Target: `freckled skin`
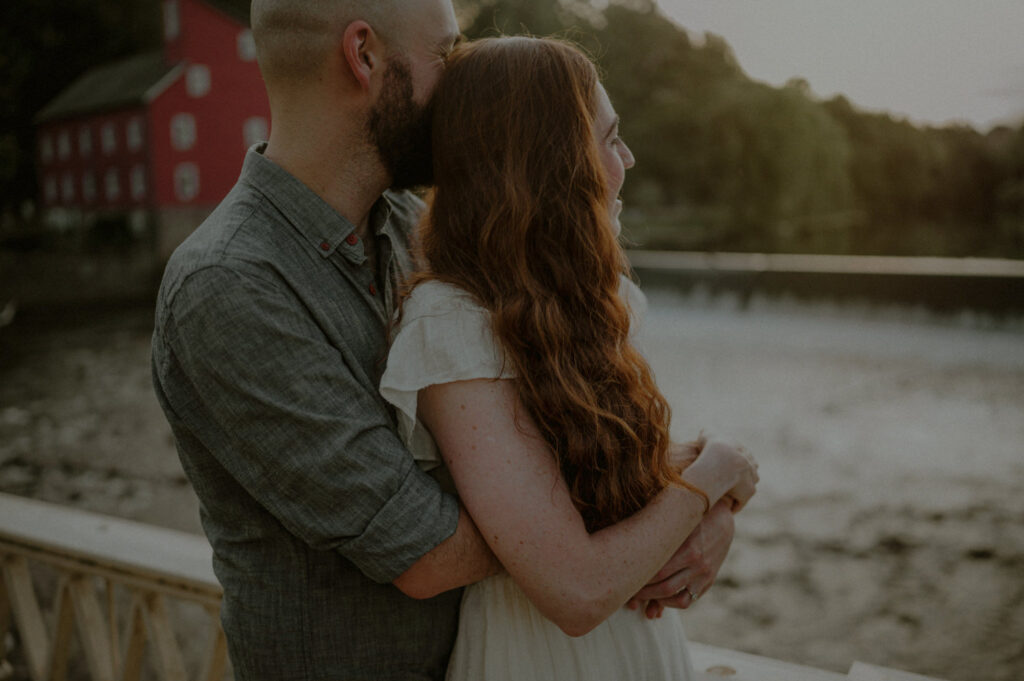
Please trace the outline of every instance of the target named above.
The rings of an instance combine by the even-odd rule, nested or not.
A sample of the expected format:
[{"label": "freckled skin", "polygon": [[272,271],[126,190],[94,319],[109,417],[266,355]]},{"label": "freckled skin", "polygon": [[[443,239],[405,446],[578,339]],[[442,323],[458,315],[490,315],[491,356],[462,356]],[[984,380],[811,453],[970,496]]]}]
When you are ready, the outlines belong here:
[{"label": "freckled skin", "polygon": [[[625,604],[670,558],[702,518],[703,503],[693,492],[671,487],[640,512],[618,524],[592,534],[588,533],[546,442],[529,419],[511,417],[520,412],[514,383],[481,379],[434,385],[420,392],[418,405],[423,421],[433,435],[470,514],[508,572],[542,613],[571,635],[583,635]],[[702,468],[691,464],[692,483],[708,491],[715,500],[727,493],[744,471],[737,456],[735,463],[724,455],[720,464],[716,458]]]}]

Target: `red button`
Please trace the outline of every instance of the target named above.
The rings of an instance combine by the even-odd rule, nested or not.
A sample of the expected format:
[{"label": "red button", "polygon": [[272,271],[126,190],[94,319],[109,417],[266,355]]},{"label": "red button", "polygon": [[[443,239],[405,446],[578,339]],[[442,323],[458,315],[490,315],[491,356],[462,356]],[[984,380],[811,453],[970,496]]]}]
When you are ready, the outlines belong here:
[{"label": "red button", "polygon": [[369,291],[371,295],[375,296],[376,294],[376,290],[375,286],[371,284],[369,287]]},{"label": "red button", "polygon": [[358,242],[358,236],[354,233],[350,233],[346,239],[346,243],[350,245],[356,245]]},{"label": "red button", "polygon": [[330,250],[330,245],[327,241],[323,241],[320,245],[321,250],[327,251]]}]

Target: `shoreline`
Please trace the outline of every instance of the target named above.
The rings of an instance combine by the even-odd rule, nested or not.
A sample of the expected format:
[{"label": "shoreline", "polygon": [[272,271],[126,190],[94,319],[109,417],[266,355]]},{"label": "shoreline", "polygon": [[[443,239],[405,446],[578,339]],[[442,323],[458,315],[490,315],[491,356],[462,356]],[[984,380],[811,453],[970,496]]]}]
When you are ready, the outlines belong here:
[{"label": "shoreline", "polygon": [[[675,412],[673,432],[680,438],[699,428],[732,435],[751,446],[761,463],[762,485],[758,495],[737,519],[737,537],[717,584],[685,618],[691,640],[845,673],[854,659],[956,681],[1018,681],[1024,668],[1024,423],[1024,327],[995,327],[963,319],[951,324],[931,317],[837,304],[819,308],[795,301],[755,299],[744,308],[734,298],[689,296],[652,289],[648,314],[651,364]],[[9,326],[0,331],[0,490],[191,532],[199,532],[198,503],[181,471],[168,429],[151,390],[148,363],[152,311],[146,306]]]}]

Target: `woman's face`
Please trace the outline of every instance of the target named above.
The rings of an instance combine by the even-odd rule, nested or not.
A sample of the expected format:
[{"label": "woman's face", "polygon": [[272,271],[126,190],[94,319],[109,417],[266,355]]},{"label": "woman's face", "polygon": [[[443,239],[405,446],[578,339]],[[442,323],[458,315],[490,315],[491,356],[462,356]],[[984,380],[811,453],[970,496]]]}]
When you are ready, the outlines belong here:
[{"label": "woman's face", "polygon": [[619,136],[618,126],[619,120],[603,86],[599,84],[597,88],[597,106],[595,120],[595,132],[600,152],[600,158],[605,171],[609,192],[609,209],[616,235],[621,231],[621,224],[618,220],[623,206],[619,196],[626,170],[634,166],[635,160],[629,148]]}]

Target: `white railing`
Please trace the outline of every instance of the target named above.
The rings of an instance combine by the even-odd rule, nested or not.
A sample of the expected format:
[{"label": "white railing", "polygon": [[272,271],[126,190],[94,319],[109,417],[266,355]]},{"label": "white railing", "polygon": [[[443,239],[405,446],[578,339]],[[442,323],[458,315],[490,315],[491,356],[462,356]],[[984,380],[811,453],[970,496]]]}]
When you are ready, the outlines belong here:
[{"label": "white railing", "polygon": [[1024,279],[1024,261],[1011,259],[878,256],[704,252],[628,250],[627,254],[632,265],[637,268],[703,271],[726,271],[746,273],[767,272],[841,274],[979,277],[998,277],[1019,280]]},{"label": "white railing", "polygon": [[[20,640],[20,652],[32,681],[63,680],[70,665],[82,666],[97,681],[125,681],[152,678],[181,681],[191,678],[206,681],[230,679],[225,640],[218,620],[222,592],[211,568],[211,549],[203,537],[0,493],[0,563],[3,575],[0,585],[0,680],[11,673],[10,663],[4,660],[6,637],[12,624]],[[855,663],[847,675],[691,642],[691,650],[701,681],[910,681],[934,681],[921,676]]]},{"label": "white railing", "polygon": [[[69,667],[84,667],[94,681],[140,680],[145,667],[148,676],[171,681],[199,680],[222,681],[227,675],[226,644],[219,623],[221,589],[212,571],[210,547],[202,537],[8,495],[0,493],[0,560],[3,576],[0,586],[0,661],[4,656],[4,643],[12,623],[20,640],[20,652],[32,681],[65,679]],[[182,631],[185,654],[175,629]],[[205,640],[205,654],[194,648]],[[44,610],[40,602],[51,602]]]}]

